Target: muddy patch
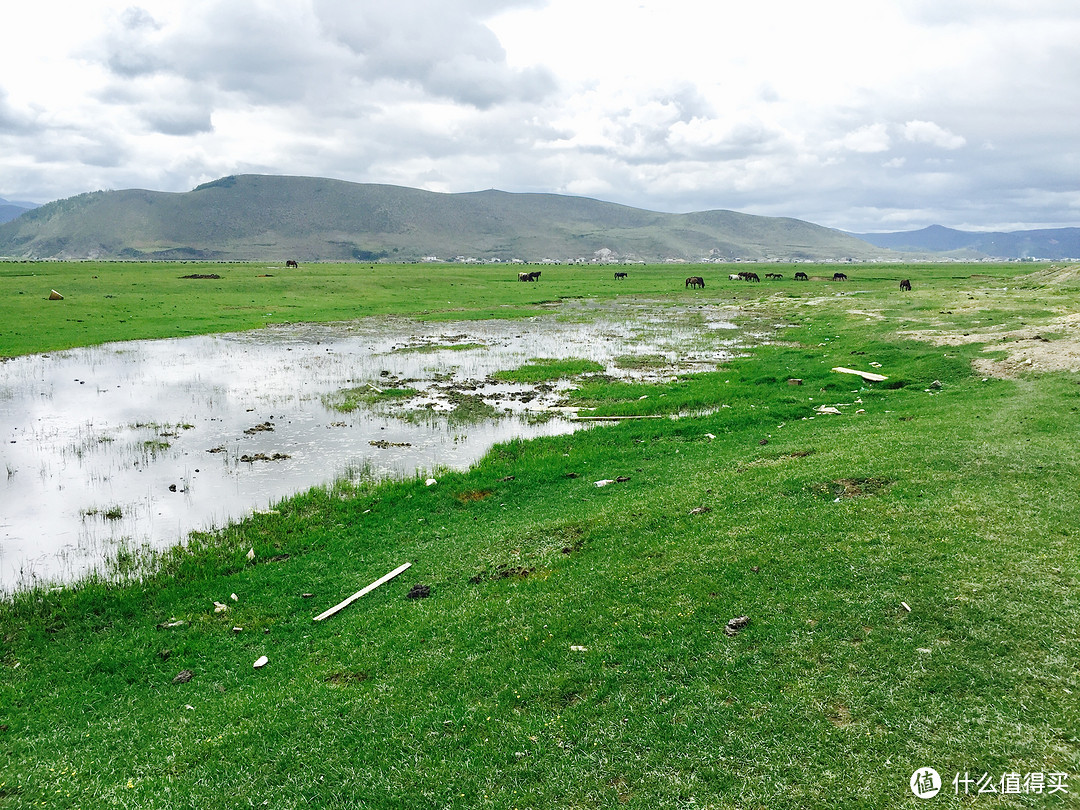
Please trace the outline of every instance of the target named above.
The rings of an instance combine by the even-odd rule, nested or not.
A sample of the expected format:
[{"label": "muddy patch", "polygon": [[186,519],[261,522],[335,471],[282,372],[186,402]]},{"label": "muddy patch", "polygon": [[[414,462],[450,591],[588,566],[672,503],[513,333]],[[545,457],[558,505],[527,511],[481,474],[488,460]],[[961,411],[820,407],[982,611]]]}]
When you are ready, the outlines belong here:
[{"label": "muddy patch", "polygon": [[877,495],[894,483],[888,479],[872,477],[866,478],[843,478],[824,483],[813,485],[812,489],[816,492],[837,500],[859,498],[865,496]]}]

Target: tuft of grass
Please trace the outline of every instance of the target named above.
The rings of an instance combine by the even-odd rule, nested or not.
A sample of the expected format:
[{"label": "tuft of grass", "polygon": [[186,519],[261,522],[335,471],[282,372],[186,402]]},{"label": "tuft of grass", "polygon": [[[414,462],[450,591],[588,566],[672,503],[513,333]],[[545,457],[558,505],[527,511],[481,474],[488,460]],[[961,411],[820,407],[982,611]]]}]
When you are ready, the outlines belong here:
[{"label": "tuft of grass", "polygon": [[500,370],[491,375],[496,379],[509,382],[528,383],[539,383],[580,376],[604,371],[604,366],[594,361],[582,359],[550,359],[536,358],[514,370]]},{"label": "tuft of grass", "polygon": [[350,413],[362,406],[373,406],[385,403],[393,403],[413,398],[420,393],[414,388],[396,388],[380,389],[370,386],[354,387],[337,391],[323,396],[323,402],[326,407],[332,410],[343,413]]}]

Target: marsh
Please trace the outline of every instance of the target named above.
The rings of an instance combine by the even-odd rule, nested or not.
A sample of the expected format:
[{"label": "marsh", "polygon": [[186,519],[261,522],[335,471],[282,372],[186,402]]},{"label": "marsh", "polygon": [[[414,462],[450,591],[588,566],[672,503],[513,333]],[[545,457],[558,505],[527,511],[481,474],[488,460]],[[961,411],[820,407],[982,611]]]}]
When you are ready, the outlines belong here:
[{"label": "marsh", "polygon": [[[614,304],[575,302],[530,319],[430,323],[386,316],[330,325],[291,324],[234,334],[130,342],[20,357],[0,365],[0,435],[6,476],[0,480],[0,592],[43,583],[72,581],[92,570],[107,574],[107,562],[118,553],[181,543],[191,530],[215,528],[306,489],[341,479],[402,477],[468,467],[497,442],[577,430],[563,399],[580,376],[537,384],[503,381],[492,375],[539,358],[587,360],[609,377],[643,379],[711,368],[734,353],[746,335],[731,323],[733,313],[720,306],[679,307],[646,302]],[[342,391],[403,392],[346,410],[336,405]]]}]

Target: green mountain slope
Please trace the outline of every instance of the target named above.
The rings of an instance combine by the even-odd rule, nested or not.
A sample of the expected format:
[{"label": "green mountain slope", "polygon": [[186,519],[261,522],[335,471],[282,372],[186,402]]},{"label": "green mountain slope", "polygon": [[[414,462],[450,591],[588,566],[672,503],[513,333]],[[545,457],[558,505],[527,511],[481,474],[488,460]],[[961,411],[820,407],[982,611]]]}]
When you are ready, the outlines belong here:
[{"label": "green mountain slope", "polygon": [[601,251],[612,258],[652,261],[716,258],[773,259],[867,259],[887,252],[844,233],[796,220],[753,216],[729,211],[664,214],[581,197],[489,191],[445,194],[387,185],[361,184],[318,178],[242,175],[223,178],[182,194],[134,190],[89,193],[51,203],[0,226],[0,256],[23,258],[68,258],[272,260],[330,261],[417,260],[427,257],[525,260],[594,258]]}]

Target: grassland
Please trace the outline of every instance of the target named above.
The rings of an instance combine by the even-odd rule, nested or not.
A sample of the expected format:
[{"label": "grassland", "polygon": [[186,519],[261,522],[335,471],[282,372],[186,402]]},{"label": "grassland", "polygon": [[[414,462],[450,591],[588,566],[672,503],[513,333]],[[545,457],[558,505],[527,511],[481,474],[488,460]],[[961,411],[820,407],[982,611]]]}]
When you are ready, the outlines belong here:
[{"label": "grassland", "polygon": [[[470,471],[384,485],[342,482],[311,491],[161,557],[158,573],[132,585],[93,581],[56,591],[19,594],[0,609],[0,807],[528,807],[541,808],[1074,807],[1080,788],[1080,555],[1075,538],[1080,521],[1080,376],[1060,360],[1075,350],[1080,281],[1076,268],[959,266],[845,268],[851,282],[743,284],[705,267],[706,290],[684,290],[685,267],[642,267],[616,286],[606,271],[546,267],[541,284],[520,284],[489,268],[318,268],[294,277],[252,266],[225,267],[223,283],[175,279],[198,266],[62,265],[0,267],[0,355],[86,343],[389,312],[436,318],[524,314],[569,297],[623,295],[730,304],[774,340],[713,373],[682,375],[666,384],[589,383],[576,394],[599,413],[705,412],[694,418],[630,421],[559,437],[500,445]],[[1006,774],[1066,774],[1066,792],[1002,794]],[[311,617],[407,560],[411,569],[323,623]],[[909,790],[913,771],[934,766],[946,784],[928,805]],[[995,785],[998,795],[964,795],[963,775]],[[871,384],[833,367],[878,371],[889,379]],[[44,301],[50,287],[66,293],[62,302]],[[900,296],[898,279],[911,278],[913,293]],[[417,584],[430,588],[427,598],[407,598]]]}]

